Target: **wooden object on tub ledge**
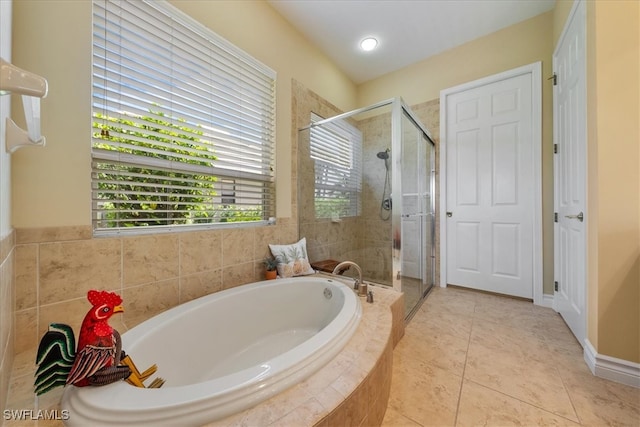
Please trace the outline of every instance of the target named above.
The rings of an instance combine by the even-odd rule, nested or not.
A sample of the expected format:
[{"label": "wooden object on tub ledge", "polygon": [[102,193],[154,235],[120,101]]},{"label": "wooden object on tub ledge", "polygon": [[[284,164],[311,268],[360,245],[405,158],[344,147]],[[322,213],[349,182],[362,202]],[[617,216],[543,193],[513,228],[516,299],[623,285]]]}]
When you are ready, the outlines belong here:
[{"label": "wooden object on tub ledge", "polygon": [[[316,270],[324,272],[333,273],[335,268],[341,261],[333,260],[331,259],[324,260],[318,261],[311,263],[311,267]],[[337,273],[341,275],[351,267],[346,266]]]}]

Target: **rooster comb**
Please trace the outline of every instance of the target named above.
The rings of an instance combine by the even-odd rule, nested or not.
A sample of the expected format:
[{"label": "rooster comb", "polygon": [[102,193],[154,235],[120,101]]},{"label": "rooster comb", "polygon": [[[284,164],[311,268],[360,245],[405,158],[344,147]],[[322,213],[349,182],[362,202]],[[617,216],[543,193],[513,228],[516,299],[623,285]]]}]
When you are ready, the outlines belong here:
[{"label": "rooster comb", "polygon": [[87,295],[89,302],[94,306],[99,306],[105,304],[112,306],[116,306],[122,304],[122,298],[117,294],[113,292],[90,290]]}]

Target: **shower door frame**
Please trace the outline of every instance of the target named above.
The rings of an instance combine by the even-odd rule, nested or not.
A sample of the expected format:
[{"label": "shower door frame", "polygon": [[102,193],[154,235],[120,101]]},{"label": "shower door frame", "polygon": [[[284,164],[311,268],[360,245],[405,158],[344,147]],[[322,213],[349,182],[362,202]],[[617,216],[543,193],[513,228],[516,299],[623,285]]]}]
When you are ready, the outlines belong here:
[{"label": "shower door frame", "polygon": [[[392,283],[395,290],[402,291],[402,275],[403,253],[404,246],[401,240],[402,232],[402,217],[404,210],[403,204],[402,175],[402,141],[403,137],[402,120],[404,113],[422,134],[419,140],[431,144],[431,155],[426,164],[429,169],[425,177],[428,181],[428,190],[430,195],[429,212],[425,214],[431,217],[431,241],[426,243],[431,245],[430,259],[424,259],[424,255],[420,257],[422,263],[420,270],[422,276],[427,271],[425,263],[431,263],[431,273],[430,282],[422,291],[416,307],[435,283],[435,175],[435,144],[432,136],[402,98],[394,98],[392,109],[391,129],[392,139],[391,148],[392,160],[392,194],[398,195],[393,200],[393,205],[392,214],[392,245],[393,249],[392,262]],[[407,318],[411,316],[413,309],[407,314]],[[425,277],[420,277],[424,284]],[[426,235],[422,232],[421,239]],[[421,242],[421,248],[425,242]]]}]

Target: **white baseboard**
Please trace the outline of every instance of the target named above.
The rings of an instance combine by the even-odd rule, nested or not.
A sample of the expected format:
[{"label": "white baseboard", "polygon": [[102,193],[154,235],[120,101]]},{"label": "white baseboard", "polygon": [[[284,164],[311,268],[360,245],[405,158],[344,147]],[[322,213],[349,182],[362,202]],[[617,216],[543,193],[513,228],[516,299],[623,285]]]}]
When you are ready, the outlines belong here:
[{"label": "white baseboard", "polygon": [[600,354],[598,354],[592,344],[586,338],[584,350],[584,359],[593,374],[598,377],[635,387],[640,389],[640,364]]},{"label": "white baseboard", "polygon": [[536,303],[538,304],[535,304],[543,307],[550,308],[554,308],[553,302],[554,304],[554,294],[543,294],[542,300]]}]

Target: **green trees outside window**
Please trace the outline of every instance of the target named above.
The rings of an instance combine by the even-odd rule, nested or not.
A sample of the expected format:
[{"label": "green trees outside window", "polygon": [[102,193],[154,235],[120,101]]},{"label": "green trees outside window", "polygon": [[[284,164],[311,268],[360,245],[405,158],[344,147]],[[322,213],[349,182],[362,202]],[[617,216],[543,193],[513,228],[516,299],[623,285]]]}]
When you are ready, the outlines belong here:
[{"label": "green trees outside window", "polygon": [[[217,185],[220,179],[212,174],[193,172],[193,166],[182,169],[162,167],[169,162],[185,163],[198,166],[197,170],[213,169],[217,158],[212,142],[207,140],[201,127],[190,126],[183,120],[167,117],[159,109],[144,116],[129,115],[114,117],[94,112],[93,130],[93,150],[110,154],[131,155],[132,162],[108,162],[109,155],[94,156],[94,201],[99,207],[98,227],[102,228],[192,224],[220,222],[256,221],[262,220],[262,209],[258,207],[245,207],[221,203]],[[135,164],[135,159],[141,157],[159,160],[140,162],[146,165]]]}]

